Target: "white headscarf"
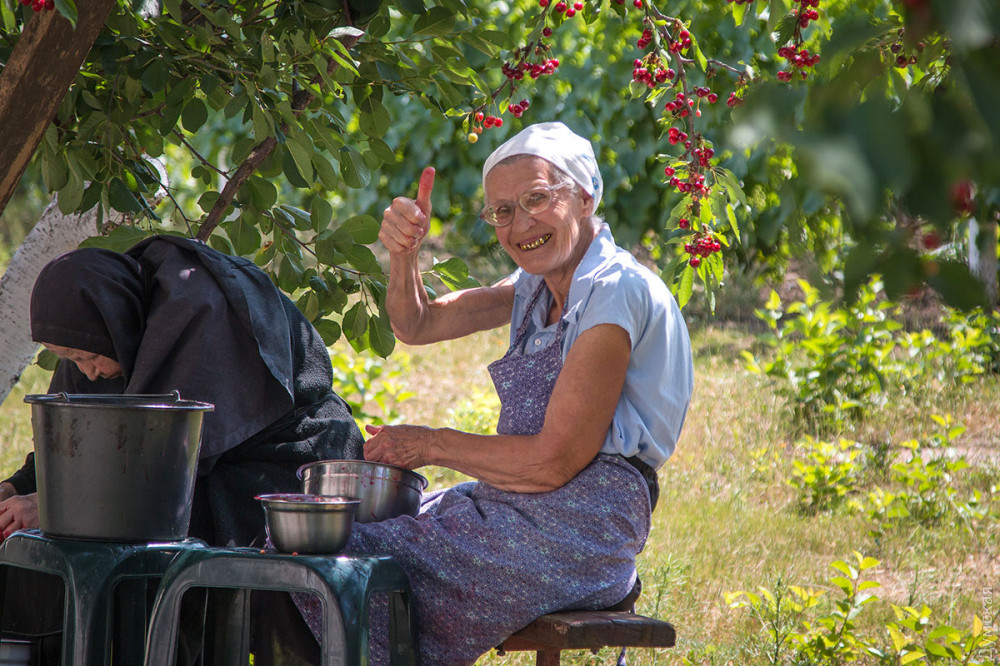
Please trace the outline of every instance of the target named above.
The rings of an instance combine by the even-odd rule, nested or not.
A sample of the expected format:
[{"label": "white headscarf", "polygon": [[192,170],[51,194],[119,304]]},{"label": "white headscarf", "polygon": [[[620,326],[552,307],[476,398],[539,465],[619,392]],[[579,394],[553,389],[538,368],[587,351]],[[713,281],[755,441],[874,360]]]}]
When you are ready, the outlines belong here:
[{"label": "white headscarf", "polygon": [[483,169],[484,188],[487,175],[497,163],[509,156],[523,154],[537,156],[557,166],[582,187],[594,200],[593,210],[597,209],[603,190],[603,182],[592,145],[589,141],[571,131],[567,126],[560,122],[548,122],[530,125],[496,149],[485,162]]}]

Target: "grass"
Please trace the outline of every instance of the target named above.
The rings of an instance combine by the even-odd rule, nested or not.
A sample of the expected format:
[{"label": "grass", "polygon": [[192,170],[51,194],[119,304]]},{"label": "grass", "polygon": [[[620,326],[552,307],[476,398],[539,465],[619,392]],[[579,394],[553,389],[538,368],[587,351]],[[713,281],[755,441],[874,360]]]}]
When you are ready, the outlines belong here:
[{"label": "grass", "polygon": [[[930,428],[930,414],[950,414],[969,429],[955,444],[973,466],[952,478],[951,486],[963,497],[978,488],[989,503],[989,516],[970,524],[950,519],[934,525],[904,524],[876,538],[864,512],[842,509],[808,514],[799,509],[797,491],[787,483],[800,450],[790,433],[782,403],[771,388],[744,370],[740,350],[761,351],[753,335],[745,330],[719,325],[694,329],[696,388],[685,429],[674,456],[660,472],[661,497],[647,545],[637,561],[644,587],[637,611],[671,621],[678,630],[678,646],[669,650],[630,650],[628,664],[768,664],[769,641],[760,623],[745,610],[727,607],[726,592],[796,585],[824,590],[829,599],[839,595],[830,582],[832,561],[850,561],[855,550],[882,562],[867,574],[882,585],[874,591],[880,597],[857,618],[858,634],[885,637],[885,623],[893,620],[891,604],[932,607],[934,621],[968,629],[977,613],[989,630],[996,634],[1000,572],[997,487],[1000,483],[996,445],[1000,421],[995,408],[1000,397],[1000,379],[989,375],[968,386],[943,389],[919,406],[901,403],[873,417],[857,435],[859,441],[904,440]],[[424,348],[400,346],[398,356],[387,362],[407,369],[401,381],[415,395],[394,405],[407,423],[489,430],[494,424],[492,389],[485,365],[504,354],[507,332],[497,331]],[[13,472],[30,446],[30,412],[22,401],[24,393],[44,391],[45,376],[31,368],[16,391],[0,408],[0,431],[5,437],[0,472]],[[563,664],[614,664],[614,650],[565,654]],[[481,657],[479,666],[532,664],[534,656],[526,652]],[[423,470],[438,488],[461,479],[446,469]],[[816,612],[828,612],[825,601]],[[865,490],[876,477],[868,475]]]}]

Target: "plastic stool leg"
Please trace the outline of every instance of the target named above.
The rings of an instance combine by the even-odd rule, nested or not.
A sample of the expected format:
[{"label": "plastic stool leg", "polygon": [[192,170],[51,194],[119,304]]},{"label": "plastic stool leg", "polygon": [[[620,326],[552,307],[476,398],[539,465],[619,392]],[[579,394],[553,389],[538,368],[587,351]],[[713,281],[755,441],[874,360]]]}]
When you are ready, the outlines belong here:
[{"label": "plastic stool leg", "polygon": [[[183,549],[205,547],[202,542],[194,540],[168,544],[123,544],[81,541],[48,537],[35,529],[15,533],[0,545],[0,566],[27,569],[57,575],[64,581],[65,597],[62,648],[62,662],[64,666],[103,666],[109,662],[115,593],[118,583],[131,578],[160,577],[176,553]],[[129,643],[133,649],[125,649],[124,656],[137,662],[141,657],[142,645]],[[131,605],[135,600],[133,592],[143,587],[122,588],[124,602]],[[146,607],[145,593],[141,595],[142,607]]]},{"label": "plastic stool leg", "polygon": [[198,587],[303,592],[318,595],[323,609],[322,662],[325,666],[352,666],[368,663],[367,619],[370,596],[376,592],[388,592],[396,597],[392,623],[395,642],[392,650],[394,664],[412,664],[415,660],[413,652],[413,619],[409,607],[410,591],[408,579],[398,564],[386,557],[330,557],[296,556],[260,552],[252,549],[207,549],[181,553],[164,576],[154,606],[146,650],[146,666],[172,666],[175,659],[181,599],[187,590]]}]

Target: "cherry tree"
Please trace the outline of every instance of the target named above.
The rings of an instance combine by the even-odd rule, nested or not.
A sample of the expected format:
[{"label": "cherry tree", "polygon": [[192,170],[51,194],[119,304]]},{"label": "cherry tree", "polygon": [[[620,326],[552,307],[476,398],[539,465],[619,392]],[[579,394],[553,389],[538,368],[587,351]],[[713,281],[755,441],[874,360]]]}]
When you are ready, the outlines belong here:
[{"label": "cherry tree", "polygon": [[[225,251],[253,257],[292,296],[329,342],[345,336],[357,349],[388,355],[394,343],[384,310],[384,274],[370,246],[376,239],[378,208],[430,160],[466,172],[435,192],[435,211],[474,210],[482,154],[526,122],[569,116],[591,131],[618,199],[606,202],[605,214],[646,246],[682,303],[699,287],[713,294],[731,271],[796,253],[835,254],[848,291],[876,272],[895,296],[929,284],[959,306],[985,304],[984,289],[950,248],[974,218],[981,257],[994,257],[1000,194],[996,150],[1000,127],[1000,19],[995,4],[984,0],[746,0],[708,3],[695,0],[513,0],[499,4],[450,0],[353,0],[100,2],[77,7],[69,0],[23,4],[1,0],[0,54],[0,206],[25,168],[38,170],[64,213],[94,211],[106,234],[89,242],[120,248],[153,231],[178,231],[202,238]],[[472,283],[463,262],[449,259],[427,269],[449,289]],[[165,159],[171,185],[154,165]],[[157,205],[153,194],[164,187],[168,195]]]}]

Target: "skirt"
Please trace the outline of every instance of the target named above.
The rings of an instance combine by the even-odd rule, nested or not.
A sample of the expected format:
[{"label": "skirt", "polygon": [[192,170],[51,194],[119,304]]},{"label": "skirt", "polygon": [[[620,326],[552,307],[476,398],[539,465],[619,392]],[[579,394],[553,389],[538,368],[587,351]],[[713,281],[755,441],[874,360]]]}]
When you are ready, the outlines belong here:
[{"label": "skirt", "polygon": [[[543,614],[560,610],[605,608],[621,601],[631,589],[636,579],[635,557],[643,549],[650,527],[650,495],[642,475],[620,456],[601,454],[571,481],[555,491],[533,494],[506,492],[482,482],[468,482],[426,496],[417,517],[406,516],[375,523],[356,523],[345,553],[390,554],[408,574],[413,592],[420,664],[439,666],[473,664],[477,658]],[[387,607],[373,604],[370,636],[371,664],[387,663]],[[310,595],[296,595],[297,603],[314,636],[320,637],[321,616],[318,602]]]}]

